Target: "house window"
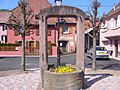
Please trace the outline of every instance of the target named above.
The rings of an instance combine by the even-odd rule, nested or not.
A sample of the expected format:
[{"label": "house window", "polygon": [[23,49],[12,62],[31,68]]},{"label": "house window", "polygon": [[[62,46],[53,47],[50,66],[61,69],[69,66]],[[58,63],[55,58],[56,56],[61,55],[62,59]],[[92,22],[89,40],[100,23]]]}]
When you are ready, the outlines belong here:
[{"label": "house window", "polygon": [[62,27],[63,31],[62,29],[63,33],[62,31],[63,34],[69,33],[68,26],[64,26]]},{"label": "house window", "polygon": [[7,25],[3,25],[3,31],[7,30]]},{"label": "house window", "polygon": [[117,17],[114,18],[115,21],[114,26],[117,27]]},{"label": "house window", "polygon": [[8,42],[7,41],[7,36],[6,35],[2,35],[1,37],[1,41],[4,43]]}]

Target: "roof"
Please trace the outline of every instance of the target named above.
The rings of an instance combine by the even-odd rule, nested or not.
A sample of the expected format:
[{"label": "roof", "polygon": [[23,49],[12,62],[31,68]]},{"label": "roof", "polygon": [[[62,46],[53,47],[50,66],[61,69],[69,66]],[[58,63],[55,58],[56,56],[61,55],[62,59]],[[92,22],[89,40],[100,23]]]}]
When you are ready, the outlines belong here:
[{"label": "roof", "polygon": [[8,10],[1,9],[0,12],[0,23],[7,23],[9,19],[9,17],[11,14],[12,13]]},{"label": "roof", "polygon": [[[49,0],[27,0],[27,10],[29,10],[29,9],[33,11],[31,12],[35,14],[34,15],[39,13],[39,11],[43,9],[51,6],[51,4],[47,1]],[[21,10],[19,6],[18,6],[12,10],[12,12],[16,17],[20,17],[21,15]],[[31,23],[35,23],[38,21],[35,19],[33,19]]]},{"label": "roof", "polygon": [[119,12],[120,12],[120,1],[117,5],[112,8],[112,10],[110,10],[110,12],[106,15],[109,16],[114,15],[115,14]]}]

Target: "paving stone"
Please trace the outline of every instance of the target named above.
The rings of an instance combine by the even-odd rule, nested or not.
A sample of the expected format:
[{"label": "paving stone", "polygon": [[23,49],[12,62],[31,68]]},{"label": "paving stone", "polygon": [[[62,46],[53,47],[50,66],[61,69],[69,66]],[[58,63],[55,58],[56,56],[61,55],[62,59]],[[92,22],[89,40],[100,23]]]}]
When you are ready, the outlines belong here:
[{"label": "paving stone", "polygon": [[[40,89],[39,85],[40,87],[39,83],[40,85],[40,72],[41,71],[37,70],[31,73],[23,74],[21,74],[8,76],[2,77],[0,77],[0,90],[40,90],[39,87]],[[88,80],[86,80],[86,85],[87,85],[89,86],[85,89],[88,90],[120,90],[120,75],[117,75],[120,74],[120,72],[117,72],[118,73],[114,75],[113,76],[108,74],[104,74],[100,72],[98,72],[102,74],[95,73],[97,72],[93,73],[92,71],[92,74],[88,74],[84,77]],[[114,73],[116,73],[115,71],[111,71]]]}]

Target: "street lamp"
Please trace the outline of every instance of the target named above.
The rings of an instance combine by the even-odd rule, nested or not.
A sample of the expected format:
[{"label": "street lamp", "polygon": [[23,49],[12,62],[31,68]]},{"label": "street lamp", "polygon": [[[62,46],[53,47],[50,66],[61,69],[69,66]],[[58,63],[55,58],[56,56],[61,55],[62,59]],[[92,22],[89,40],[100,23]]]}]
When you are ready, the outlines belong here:
[{"label": "street lamp", "polygon": [[61,6],[62,4],[62,0],[55,0],[56,7],[57,6]]},{"label": "street lamp", "polygon": [[58,67],[61,63],[60,62],[60,45],[59,41],[60,35],[59,37],[60,33],[60,16],[58,16],[58,38],[57,36],[58,39],[57,44],[58,42],[57,53],[57,65]]},{"label": "street lamp", "polygon": [[[60,45],[59,40],[59,36],[60,24],[60,16],[58,16],[58,41],[57,54],[57,65],[58,67],[61,63],[60,62],[60,46],[59,43]],[[62,0],[55,0],[56,7],[57,6],[61,6],[62,4]]]}]

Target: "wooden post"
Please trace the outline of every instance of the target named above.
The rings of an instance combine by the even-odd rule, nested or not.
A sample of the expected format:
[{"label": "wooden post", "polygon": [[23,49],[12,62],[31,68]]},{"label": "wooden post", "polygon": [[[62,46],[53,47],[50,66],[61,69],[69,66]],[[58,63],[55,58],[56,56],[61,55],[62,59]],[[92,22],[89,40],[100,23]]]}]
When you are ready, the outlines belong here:
[{"label": "wooden post", "polygon": [[39,22],[40,28],[39,26],[40,32],[40,40],[39,38],[40,46],[40,52],[39,50],[40,54],[40,71],[41,73],[40,72],[41,76],[41,90],[45,89],[44,88],[44,71],[47,70],[48,66],[48,58],[47,45],[47,25],[45,17],[46,18],[45,16],[40,16],[40,24]]},{"label": "wooden post", "polygon": [[77,19],[77,44],[76,42],[77,48],[76,61],[76,65],[77,67],[82,69],[84,72],[84,55],[85,57],[84,52],[84,42],[85,44],[84,39],[85,41],[84,37],[85,39],[84,28],[84,21],[82,17],[80,16],[78,16]]},{"label": "wooden post", "polygon": [[48,58],[47,45],[47,24],[46,20],[44,16],[41,16],[40,18],[40,22],[39,26],[40,24],[39,30],[40,28],[40,40],[39,38],[40,42],[39,40],[40,44],[40,65],[47,65],[48,63]]}]

